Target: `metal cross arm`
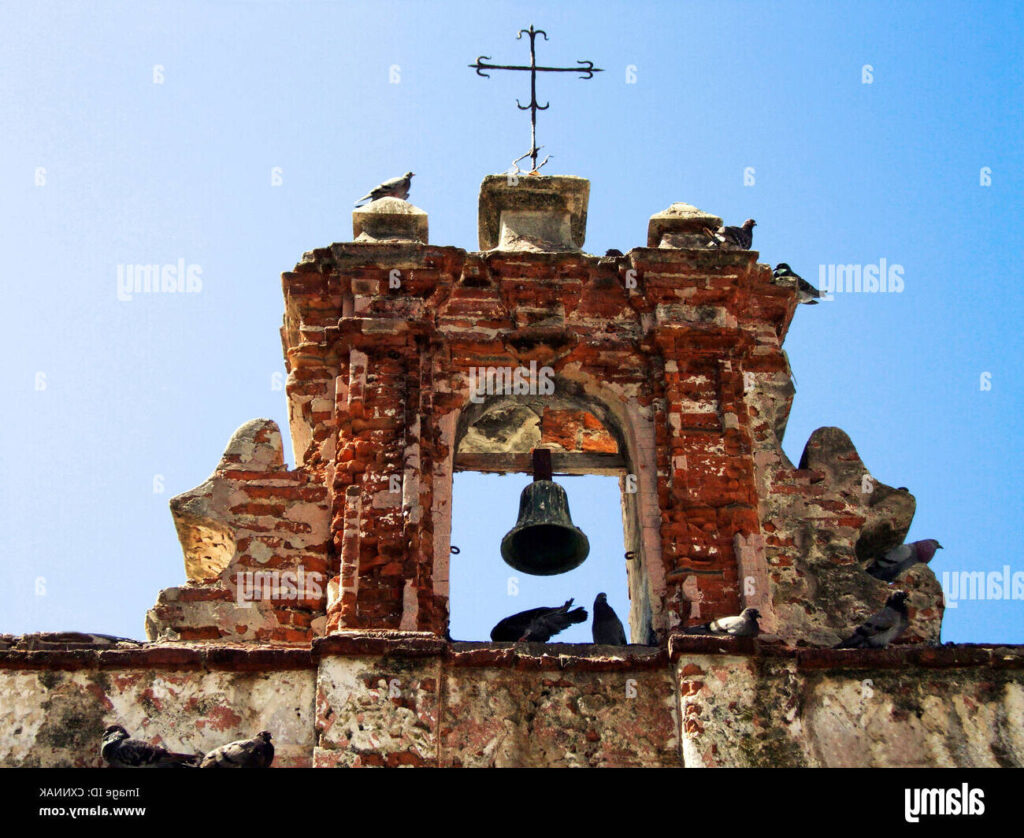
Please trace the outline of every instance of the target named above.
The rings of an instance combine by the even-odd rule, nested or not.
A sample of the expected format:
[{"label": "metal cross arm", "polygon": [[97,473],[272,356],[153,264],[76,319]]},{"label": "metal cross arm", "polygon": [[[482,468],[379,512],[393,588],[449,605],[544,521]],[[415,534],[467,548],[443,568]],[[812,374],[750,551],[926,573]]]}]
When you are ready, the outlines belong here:
[{"label": "metal cross arm", "polygon": [[[592,61],[577,60],[577,63],[586,65],[585,67],[573,68],[567,68],[535,66],[501,65],[484,64],[484,60],[490,60],[491,56],[479,56],[476,63],[468,66],[477,70],[478,75],[489,79],[489,74],[481,71],[485,69],[518,70],[545,72],[573,72],[588,73],[583,79],[592,78],[594,72],[602,72],[603,68],[594,68]],[[540,109],[546,109],[546,105]]]},{"label": "metal cross arm", "polygon": [[521,39],[524,33],[530,36],[530,65],[501,65],[485,63],[492,57],[480,55],[475,63],[467,66],[476,70],[478,75],[487,78],[491,77],[483,70],[496,70],[529,71],[531,75],[531,99],[529,105],[524,106],[516,99],[519,110],[531,110],[531,150],[522,157],[530,156],[533,161],[533,172],[538,171],[537,158],[540,150],[536,144],[536,111],[549,109],[549,103],[539,104],[536,97],[537,72],[566,72],[579,73],[582,80],[591,79],[596,72],[602,72],[602,68],[595,68],[592,61],[577,60],[578,67],[556,67],[538,66],[536,62],[535,40],[537,35],[543,35],[545,40],[549,40],[544,30],[537,30],[532,26],[527,30],[520,30],[516,39]]}]

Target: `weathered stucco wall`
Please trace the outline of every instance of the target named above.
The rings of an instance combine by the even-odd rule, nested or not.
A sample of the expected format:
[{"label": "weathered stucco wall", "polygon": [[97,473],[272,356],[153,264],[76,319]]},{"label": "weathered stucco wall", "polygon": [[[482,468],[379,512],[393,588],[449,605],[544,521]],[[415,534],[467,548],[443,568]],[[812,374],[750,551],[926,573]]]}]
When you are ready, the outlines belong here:
[{"label": "weathered stucco wall", "polygon": [[99,753],[103,731],[109,724],[122,724],[134,736],[180,752],[209,751],[221,744],[267,729],[273,731],[277,747],[275,766],[309,766],[312,748],[315,672],[309,665],[309,655],[298,650],[255,650],[239,654],[237,649],[222,647],[152,646],[104,643],[62,650],[0,652],[0,765],[32,767],[99,767],[104,764]]},{"label": "weathered stucco wall", "polygon": [[101,734],[106,725],[121,723],[135,736],[184,752],[204,751],[265,728],[272,731],[277,749],[275,766],[687,766],[1024,766],[1024,647],[945,646],[864,651],[796,650],[754,642],[673,635],[667,649],[598,647],[585,644],[451,644],[426,632],[342,632],[306,648],[203,644],[82,644],[66,649],[14,640],[0,656],[0,766],[98,766]]}]

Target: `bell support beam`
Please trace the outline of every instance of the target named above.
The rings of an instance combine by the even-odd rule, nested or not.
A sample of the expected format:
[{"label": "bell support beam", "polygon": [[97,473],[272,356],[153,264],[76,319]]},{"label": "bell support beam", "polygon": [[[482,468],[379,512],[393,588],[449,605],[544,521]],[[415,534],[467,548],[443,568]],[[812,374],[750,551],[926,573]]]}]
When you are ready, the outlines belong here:
[{"label": "bell support beam", "polygon": [[[551,451],[552,474],[581,475],[592,474],[617,476],[625,472],[626,464],[624,457],[620,454],[588,453],[576,453]],[[475,471],[493,473],[534,473],[532,453],[460,453],[455,456],[454,463],[455,471]]]}]

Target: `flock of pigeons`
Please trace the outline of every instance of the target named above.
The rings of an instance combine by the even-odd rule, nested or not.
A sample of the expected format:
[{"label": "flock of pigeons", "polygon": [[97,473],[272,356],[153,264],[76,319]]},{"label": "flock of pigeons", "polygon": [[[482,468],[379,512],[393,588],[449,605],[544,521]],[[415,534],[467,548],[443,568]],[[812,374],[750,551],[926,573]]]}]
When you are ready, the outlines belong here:
[{"label": "flock of pigeons", "polygon": [[[520,612],[503,619],[491,631],[491,640],[497,642],[545,642],[570,626],[587,621],[588,613],[584,607],[571,608],[574,600],[569,598],[561,607],[540,607]],[[895,591],[889,597],[884,607],[869,618],[834,648],[884,648],[904,633],[909,625],[906,591]],[[915,564],[929,562],[941,546],[936,539],[926,539],[898,546],[873,558],[865,570],[875,578],[890,583]],[[758,636],[760,613],[756,608],[746,608],[738,615],[725,617],[683,629],[683,633],[690,635],[749,637]],[[620,646],[627,645],[623,624],[607,601],[606,593],[599,593],[595,599],[592,635],[595,644]]]},{"label": "flock of pigeons", "polygon": [[219,747],[207,754],[198,753],[194,754],[174,753],[160,746],[130,737],[122,725],[113,725],[106,728],[101,747],[101,755],[108,765],[117,768],[150,768],[173,767],[226,768],[269,768],[274,759],[274,749],[269,731],[261,731],[251,739],[234,741]]}]

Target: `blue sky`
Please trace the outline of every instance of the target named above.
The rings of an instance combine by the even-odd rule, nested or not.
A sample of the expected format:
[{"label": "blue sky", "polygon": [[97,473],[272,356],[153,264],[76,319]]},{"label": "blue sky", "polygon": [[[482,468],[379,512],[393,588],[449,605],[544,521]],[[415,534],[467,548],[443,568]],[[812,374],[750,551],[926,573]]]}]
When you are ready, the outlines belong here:
[{"label": "blue sky", "polygon": [[[586,251],[643,246],[648,216],[682,200],[736,223],[754,216],[761,262],[787,262],[813,282],[820,264],[901,264],[905,286],[901,294],[848,294],[798,312],[786,343],[798,388],[784,446],[794,462],[814,428],[835,424],[848,431],[875,477],[915,492],[919,507],[910,538],[938,537],[945,547],[932,564],[936,572],[1023,570],[1021,477],[1021,229],[1024,6],[1011,3],[591,3],[0,3],[0,286],[9,325],[2,331],[3,420],[0,426],[0,483],[4,560],[0,566],[0,631],[91,630],[142,638],[142,617],[160,589],[184,582],[183,562],[166,502],[209,476],[234,428],[253,417],[273,417],[287,433],[279,335],[282,305],[279,276],[308,249],[351,238],[351,203],[376,182],[410,169],[417,173],[410,200],[430,214],[431,242],[475,249],[479,181],[528,149],[529,119],[514,106],[529,95],[524,73],[477,77],[467,66],[483,53],[499,63],[522,63],[527,49],[514,34],[533,23],[551,38],[539,46],[541,61],[564,64],[590,58],[606,71],[583,83],[567,74],[540,82],[539,140],[554,156],[545,173],[581,175],[592,180]],[[527,587],[509,607],[497,542],[514,521],[515,503],[455,482],[456,534],[466,574],[453,581],[453,624],[478,637],[509,611],[560,601],[563,589]],[[626,613],[620,516],[609,480],[567,482],[573,513],[596,549],[585,566],[559,583],[588,608],[597,590],[608,590],[620,615]],[[962,602],[945,616],[945,640],[1024,642],[1023,600]],[[117,296],[117,264],[179,262],[202,270],[202,293]],[[486,521],[494,549],[478,559],[501,568],[500,579],[471,569],[462,522]],[[474,583],[502,588],[471,596]]]}]

